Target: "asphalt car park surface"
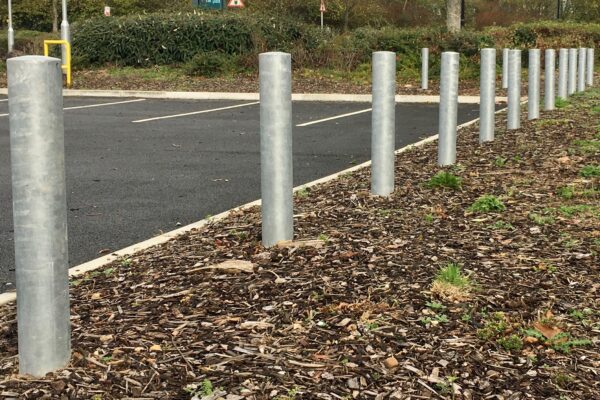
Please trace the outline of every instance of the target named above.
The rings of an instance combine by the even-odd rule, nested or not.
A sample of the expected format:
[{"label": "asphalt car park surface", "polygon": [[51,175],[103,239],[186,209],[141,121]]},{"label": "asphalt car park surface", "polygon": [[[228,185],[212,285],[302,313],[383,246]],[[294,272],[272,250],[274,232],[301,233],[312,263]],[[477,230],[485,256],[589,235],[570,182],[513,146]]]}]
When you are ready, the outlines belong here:
[{"label": "asphalt car park surface", "polygon": [[[259,103],[250,101],[167,100],[151,99],[79,98],[65,97],[64,106],[69,243],[70,265],[76,265],[151,237],[260,198]],[[294,102],[293,107],[294,186],[300,185],[347,168],[370,159],[370,138],[371,116],[370,103]],[[13,288],[14,268],[8,103],[5,98],[0,98],[0,292]],[[438,104],[403,104],[396,105],[396,147],[400,148],[436,133],[438,121]],[[459,109],[459,124],[478,117],[478,104],[460,104]]]}]

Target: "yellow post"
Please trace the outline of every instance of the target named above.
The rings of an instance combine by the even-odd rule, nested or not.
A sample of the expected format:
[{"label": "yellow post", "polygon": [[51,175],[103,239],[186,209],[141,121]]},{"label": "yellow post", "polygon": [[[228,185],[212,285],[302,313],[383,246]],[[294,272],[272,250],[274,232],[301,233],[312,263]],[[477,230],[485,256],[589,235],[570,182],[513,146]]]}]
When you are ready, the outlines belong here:
[{"label": "yellow post", "polygon": [[65,72],[67,79],[67,87],[71,87],[72,80],[71,69],[71,47],[69,42],[65,40],[44,40],[44,55],[47,56],[49,55],[49,45],[64,45],[66,50],[66,64],[61,66]]}]

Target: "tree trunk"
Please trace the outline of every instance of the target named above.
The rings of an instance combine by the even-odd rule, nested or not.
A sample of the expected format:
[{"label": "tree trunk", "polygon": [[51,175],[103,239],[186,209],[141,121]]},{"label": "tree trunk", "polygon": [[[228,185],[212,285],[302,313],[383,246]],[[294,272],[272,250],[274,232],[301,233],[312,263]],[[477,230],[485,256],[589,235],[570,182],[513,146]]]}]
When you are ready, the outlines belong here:
[{"label": "tree trunk", "polygon": [[458,33],[461,28],[461,0],[447,0],[447,28],[449,32],[454,33]]},{"label": "tree trunk", "polygon": [[53,34],[58,32],[58,0],[52,0],[52,9],[53,13],[52,26],[52,30]]},{"label": "tree trunk", "polygon": [[348,1],[345,2],[344,19],[344,24],[343,31],[346,32],[348,31],[349,27],[349,19],[350,9],[350,5]]}]

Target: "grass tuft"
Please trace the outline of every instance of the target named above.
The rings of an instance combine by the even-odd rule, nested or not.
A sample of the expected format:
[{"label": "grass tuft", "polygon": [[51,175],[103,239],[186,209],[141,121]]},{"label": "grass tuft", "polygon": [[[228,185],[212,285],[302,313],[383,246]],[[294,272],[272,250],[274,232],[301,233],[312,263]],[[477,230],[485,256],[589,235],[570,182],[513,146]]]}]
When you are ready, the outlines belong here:
[{"label": "grass tuft", "polygon": [[450,263],[439,270],[431,287],[431,292],[443,299],[450,301],[463,301],[469,299],[472,286],[472,284],[468,276],[463,275],[460,264]]},{"label": "grass tuft", "polygon": [[583,167],[580,172],[580,175],[584,177],[600,177],[600,165],[590,165]]},{"label": "grass tuft", "polygon": [[484,195],[474,202],[468,209],[468,211],[476,213],[485,213],[500,212],[505,211],[506,207],[499,198],[493,195]]},{"label": "grass tuft", "polygon": [[557,109],[561,109],[567,107],[569,104],[570,103],[566,100],[562,98],[558,97],[555,101],[555,106]]},{"label": "grass tuft", "polygon": [[444,171],[440,171],[427,182],[427,187],[432,188],[441,187],[448,188],[456,190],[460,189],[462,182],[461,178],[451,173]]}]

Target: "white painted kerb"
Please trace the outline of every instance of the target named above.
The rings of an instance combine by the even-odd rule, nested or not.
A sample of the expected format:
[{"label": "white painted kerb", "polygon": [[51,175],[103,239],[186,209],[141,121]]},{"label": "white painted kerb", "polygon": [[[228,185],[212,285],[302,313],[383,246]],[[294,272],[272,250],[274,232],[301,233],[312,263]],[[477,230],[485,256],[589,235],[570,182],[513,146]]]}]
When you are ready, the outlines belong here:
[{"label": "white painted kerb", "polygon": [[[65,89],[62,94],[67,97],[105,97],[128,98],[164,99],[179,100],[226,100],[259,101],[259,93],[236,93],[214,92],[180,92],[158,91],[113,90],[81,90]],[[292,94],[292,101],[339,102],[358,102],[371,103],[371,94]],[[413,95],[396,95],[396,103],[439,103],[439,96]],[[463,104],[479,104],[479,96],[459,96],[458,101]],[[497,97],[495,102],[507,102],[507,97]],[[7,89],[0,87],[0,94],[7,95]]]}]

